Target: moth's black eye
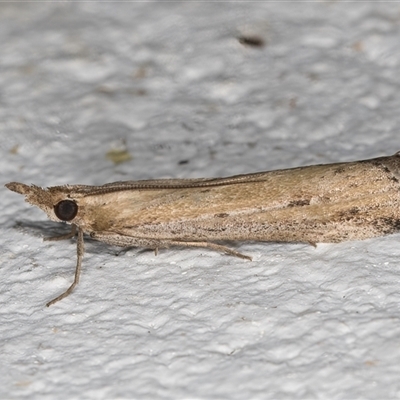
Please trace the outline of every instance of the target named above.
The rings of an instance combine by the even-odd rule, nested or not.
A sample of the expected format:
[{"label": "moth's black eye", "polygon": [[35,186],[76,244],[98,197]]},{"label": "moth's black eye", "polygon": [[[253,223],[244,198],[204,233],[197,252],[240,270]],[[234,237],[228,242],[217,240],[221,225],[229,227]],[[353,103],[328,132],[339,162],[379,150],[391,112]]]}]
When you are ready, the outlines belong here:
[{"label": "moth's black eye", "polygon": [[54,211],[56,215],[60,220],[65,221],[69,221],[73,219],[77,214],[78,210],[78,206],[74,201],[70,200],[62,200],[54,206]]}]

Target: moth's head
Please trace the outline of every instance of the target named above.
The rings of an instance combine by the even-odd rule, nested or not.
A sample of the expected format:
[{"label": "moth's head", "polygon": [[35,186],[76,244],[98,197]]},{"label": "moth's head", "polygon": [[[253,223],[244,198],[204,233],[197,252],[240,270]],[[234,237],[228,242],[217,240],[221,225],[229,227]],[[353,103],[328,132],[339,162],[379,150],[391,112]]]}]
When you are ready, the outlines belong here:
[{"label": "moth's head", "polygon": [[66,186],[53,187],[45,189],[34,185],[30,186],[22,183],[15,182],[11,182],[5,185],[8,189],[17,193],[24,195],[27,202],[38,207],[44,211],[51,220],[59,222],[62,221],[70,222],[76,217],[78,210],[78,205],[74,200],[70,198],[70,188]]}]

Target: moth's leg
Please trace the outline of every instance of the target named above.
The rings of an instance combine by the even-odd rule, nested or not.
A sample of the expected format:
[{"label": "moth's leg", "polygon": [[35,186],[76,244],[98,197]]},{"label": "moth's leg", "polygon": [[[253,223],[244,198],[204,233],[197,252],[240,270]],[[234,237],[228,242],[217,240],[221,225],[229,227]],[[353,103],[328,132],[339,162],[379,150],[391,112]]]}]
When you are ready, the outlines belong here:
[{"label": "moth's leg", "polygon": [[208,248],[226,253],[240,258],[252,260],[252,258],[241,253],[231,249],[228,247],[209,242],[195,242],[172,240],[165,240],[141,238],[137,238],[119,234],[110,232],[91,232],[91,237],[109,244],[125,247],[130,246],[145,247],[154,249],[157,254],[159,248],[167,248],[173,246],[198,247]]},{"label": "moth's leg", "polygon": [[156,239],[138,238],[117,233],[113,232],[101,231],[93,231],[90,233],[90,237],[99,241],[112,245],[123,247],[141,247],[153,249],[157,249],[159,247],[169,247],[161,245],[165,242]]},{"label": "moth's leg", "polygon": [[75,277],[73,282],[71,286],[63,293],[46,304],[47,307],[59,301],[68,296],[79,282],[79,280],[81,269],[82,262],[84,251],[84,246],[83,233],[82,229],[78,229],[77,248],[77,262],[75,272]]},{"label": "moth's leg", "polygon": [[169,245],[191,247],[200,247],[207,248],[218,251],[244,259],[248,259],[248,260],[252,261],[252,257],[243,254],[237,251],[233,250],[226,246],[220,245],[210,242],[196,242],[176,241],[171,241]]},{"label": "moth's leg", "polygon": [[51,237],[44,238],[43,240],[46,241],[55,241],[67,239],[73,238],[76,234],[77,228],[75,224],[72,224],[71,227],[71,231],[68,233],[63,235]]}]

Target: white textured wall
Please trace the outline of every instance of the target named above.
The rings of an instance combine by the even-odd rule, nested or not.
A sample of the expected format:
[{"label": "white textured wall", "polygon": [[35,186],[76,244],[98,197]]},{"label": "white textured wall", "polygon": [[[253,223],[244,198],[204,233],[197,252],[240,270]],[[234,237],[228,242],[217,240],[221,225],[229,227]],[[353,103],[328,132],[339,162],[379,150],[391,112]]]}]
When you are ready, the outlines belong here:
[{"label": "white textured wall", "polygon": [[[399,149],[400,3],[322,2],[309,3],[277,2],[210,3],[188,2],[165,3],[0,3],[0,156],[1,184],[14,180],[44,186],[72,183],[98,184],[119,180],[173,177],[219,176],[309,164],[351,160],[391,154]],[[43,213],[25,204],[22,197],[1,188],[0,350],[0,398],[27,399],[175,399],[179,398],[206,399],[356,399],[398,398],[400,394],[400,256],[399,235],[364,241],[314,247],[298,244],[240,244],[239,251],[255,256],[252,263],[202,249],[174,249],[161,251],[159,255],[137,249],[116,256],[116,249],[88,240],[81,282],[72,296],[47,309],[44,304],[72,282],[76,252],[74,241],[42,243],[41,237],[60,233],[59,225],[47,221]],[[124,141],[133,160],[115,166],[105,155]],[[239,35],[258,35],[266,41],[263,48],[244,47],[236,40]]]}]

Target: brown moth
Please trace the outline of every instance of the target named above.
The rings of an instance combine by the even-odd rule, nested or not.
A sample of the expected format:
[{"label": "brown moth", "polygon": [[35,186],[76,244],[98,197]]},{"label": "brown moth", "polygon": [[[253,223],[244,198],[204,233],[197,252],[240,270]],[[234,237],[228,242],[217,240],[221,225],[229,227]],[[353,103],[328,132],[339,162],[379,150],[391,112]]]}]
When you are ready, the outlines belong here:
[{"label": "brown moth", "polygon": [[400,152],[392,156],[361,161],[311,166],[241,175],[223,178],[185,179],[168,179],[116,182],[100,186],[74,185],[50,187],[46,189],[15,182],[7,183],[6,187],[15,192],[25,195],[26,201],[42,209],[52,221],[66,222],[72,225],[71,233],[55,239],[71,238],[77,234],[77,262],[74,282],[65,292],[47,304],[51,305],[70,294],[78,282],[84,250],[84,233],[104,243],[120,246],[136,246],[154,249],[167,248],[171,246],[204,247],[247,259],[251,258],[216,242],[227,241],[307,242],[314,245],[319,242],[339,242],[347,240],[359,240],[392,233],[400,230]]}]

